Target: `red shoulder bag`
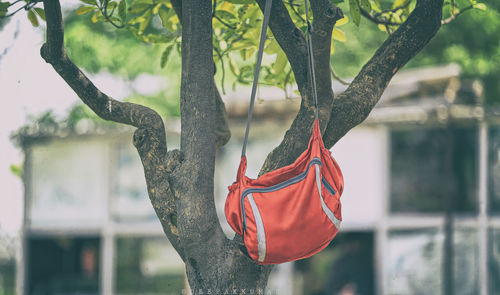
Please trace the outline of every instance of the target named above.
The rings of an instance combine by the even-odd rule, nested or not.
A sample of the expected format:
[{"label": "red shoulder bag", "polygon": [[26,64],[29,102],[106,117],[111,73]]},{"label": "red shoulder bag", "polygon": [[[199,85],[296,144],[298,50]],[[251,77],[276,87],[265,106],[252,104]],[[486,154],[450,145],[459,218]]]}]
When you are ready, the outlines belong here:
[{"label": "red shoulder bag", "polygon": [[237,174],[237,180],[230,186],[225,206],[225,213],[228,223],[237,234],[242,236],[248,255],[260,264],[276,264],[309,257],[325,248],[337,234],[342,220],[340,199],[343,189],[343,177],[338,165],[324,145],[319,127],[317,102],[310,37],[310,22],[307,30],[309,62],[309,69],[311,73],[316,110],[316,117],[308,147],[296,160],[293,164],[265,174],[256,179],[251,179],[245,176],[247,161],[245,153],[263,49],[271,4],[271,0],[267,0],[265,9],[259,49],[245,137],[241,159]]}]

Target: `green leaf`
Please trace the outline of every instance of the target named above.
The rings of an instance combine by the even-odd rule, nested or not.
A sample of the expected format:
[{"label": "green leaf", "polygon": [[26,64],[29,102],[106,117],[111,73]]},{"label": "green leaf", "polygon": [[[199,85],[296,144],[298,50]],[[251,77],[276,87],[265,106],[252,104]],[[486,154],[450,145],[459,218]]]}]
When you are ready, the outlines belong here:
[{"label": "green leaf", "polygon": [[335,24],[335,26],[341,26],[347,24],[349,20],[346,14],[345,16],[344,14],[343,18],[338,20]]},{"label": "green leaf", "polygon": [[128,12],[133,14],[137,14],[142,12],[151,7],[151,4],[143,3],[137,2],[139,1],[134,1],[130,7],[128,8]]},{"label": "green leaf", "polygon": [[358,27],[360,23],[360,9],[358,5],[358,1],[356,0],[349,0],[349,3],[350,13],[354,23],[355,23]]},{"label": "green leaf", "polygon": [[482,3],[477,3],[472,7],[482,10],[486,10],[487,8],[486,4]]},{"label": "green leaf", "polygon": [[85,3],[88,4],[97,6],[97,4],[96,0],[80,0],[80,1]]},{"label": "green leaf", "polygon": [[235,76],[239,76],[240,74],[239,68],[238,67],[235,62],[231,57],[229,60],[229,66],[231,71]]},{"label": "green leaf", "polygon": [[360,3],[362,8],[368,12],[370,12],[372,8],[371,9],[371,5],[369,1],[367,0],[361,0]]},{"label": "green leaf", "polygon": [[169,22],[170,18],[174,15],[175,11],[174,13],[173,9],[168,9],[164,7],[161,7],[158,13],[159,16],[161,20],[163,27],[169,29]]},{"label": "green leaf", "polygon": [[397,13],[392,13],[390,16],[390,20],[396,23],[402,23],[402,21],[400,17]]},{"label": "green leaf", "polygon": [[107,8],[107,10],[111,11],[117,7],[117,3],[115,2],[109,2]]},{"label": "green leaf", "polygon": [[142,16],[137,16],[139,17],[135,17],[129,20],[128,23],[131,24],[137,24],[141,23],[146,19]]},{"label": "green leaf", "polygon": [[21,165],[19,165],[11,164],[9,168],[12,174],[16,175],[14,176],[22,177],[23,166]]},{"label": "green leaf", "polygon": [[275,39],[271,39],[271,41],[265,48],[266,53],[271,54],[278,54],[283,51],[282,50],[278,43]]},{"label": "green leaf", "polygon": [[158,14],[159,12],[159,10],[162,5],[161,3],[157,4],[156,4],[153,9],[153,14]]},{"label": "green leaf", "polygon": [[347,40],[345,33],[339,29],[335,28],[334,28],[332,32],[332,35],[333,39],[334,39],[341,42],[346,42]]},{"label": "green leaf", "polygon": [[37,18],[34,12],[32,11],[34,10],[29,10],[27,15],[29,20],[34,27],[38,27],[39,25],[38,19]]},{"label": "green leaf", "polygon": [[34,9],[36,13],[40,16],[41,19],[45,21],[46,19],[44,9],[36,7]]},{"label": "green leaf", "polygon": [[287,64],[287,60],[286,56],[282,50],[277,56],[276,59],[275,63],[273,65],[273,70],[274,74],[278,74],[282,73],[284,69]]},{"label": "green leaf", "polygon": [[375,0],[370,0],[371,8],[372,10],[376,12],[380,12],[382,11],[380,7],[380,0],[374,1]]},{"label": "green leaf", "polygon": [[225,10],[216,10],[216,15],[220,17],[221,18],[226,21],[229,20],[236,19],[236,16],[233,14]]},{"label": "green leaf", "polygon": [[343,0],[330,0],[333,2],[331,3],[338,4],[342,3],[345,1]]},{"label": "green leaf", "polygon": [[118,6],[118,13],[121,19],[124,20],[126,19],[126,0],[121,0]]},{"label": "green leaf", "polygon": [[151,43],[165,43],[170,42],[177,37],[173,33],[172,35],[160,34],[147,34],[146,38],[147,37]]},{"label": "green leaf", "polygon": [[0,16],[5,16],[7,14],[8,10],[8,8],[10,4],[9,2],[0,2]]},{"label": "green leaf", "polygon": [[243,39],[233,43],[233,45],[228,49],[231,51],[236,51],[253,46],[255,46],[255,41],[248,39]]},{"label": "green leaf", "polygon": [[167,46],[165,50],[163,52],[161,56],[161,60],[160,64],[161,68],[164,68],[166,65],[168,61],[168,58],[173,48],[173,44]]},{"label": "green leaf", "polygon": [[254,1],[248,0],[225,0],[228,2],[235,4],[250,4]]},{"label": "green leaf", "polygon": [[79,8],[75,11],[76,16],[77,15],[82,15],[95,10],[96,8],[97,7],[87,6],[83,6]]},{"label": "green leaf", "polygon": [[138,4],[147,4],[151,5],[155,3],[154,2],[153,0],[136,0],[132,3],[135,4],[133,3]]},{"label": "green leaf", "polygon": [[392,7],[393,9],[395,8],[408,6],[408,5],[411,0],[395,0]]},{"label": "green leaf", "polygon": [[101,16],[101,13],[102,12],[98,11],[94,13],[91,18],[92,23],[97,23],[99,16]]},{"label": "green leaf", "polygon": [[140,23],[139,27],[139,31],[141,32],[145,30],[149,24],[150,21],[152,16],[151,11],[152,10],[148,10],[141,16],[145,19]]}]

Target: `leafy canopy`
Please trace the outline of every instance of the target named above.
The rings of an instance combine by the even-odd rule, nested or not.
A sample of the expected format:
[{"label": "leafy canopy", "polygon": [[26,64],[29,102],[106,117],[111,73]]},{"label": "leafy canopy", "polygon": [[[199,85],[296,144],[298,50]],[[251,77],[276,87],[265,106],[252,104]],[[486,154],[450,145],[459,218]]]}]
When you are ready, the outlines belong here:
[{"label": "leafy canopy", "polygon": [[[80,0],[81,4],[66,20],[66,44],[69,53],[81,67],[93,73],[105,68],[112,73],[131,78],[141,73],[160,74],[170,61],[167,72],[172,73],[181,66],[176,56],[180,56],[181,24],[169,0]],[[481,39],[481,35],[469,31],[488,26],[490,31],[499,32],[497,4],[492,3],[494,9],[487,9],[483,2],[475,0],[446,0],[443,9],[443,23],[446,24],[457,18],[459,25],[445,26],[437,41],[432,42],[424,55],[420,55],[409,66],[415,66],[457,61],[469,76],[476,76],[488,81],[497,81],[500,76],[500,61],[497,57],[499,45],[494,46],[492,40],[477,40],[469,43],[470,38]],[[391,34],[409,15],[416,5],[416,0],[331,0],[344,10],[345,17],[337,22],[332,34],[332,65],[341,76],[354,76],[360,67],[385,38],[384,34]],[[257,4],[251,0],[213,0],[213,30],[214,60],[217,66],[217,78],[224,93],[229,83],[233,89],[238,85],[251,84],[262,19],[262,14]],[[295,82],[288,60],[270,32],[265,45],[265,57],[260,83],[285,88]],[[7,2],[0,0],[0,16],[9,16],[24,8],[30,22],[36,27],[45,19],[44,11],[37,3],[26,0]],[[306,30],[304,0],[290,0],[284,2],[293,21],[302,31]],[[456,17],[469,10],[474,10],[473,15],[481,14],[481,17]],[[476,48],[486,41],[488,53],[482,53]],[[500,90],[496,84],[486,82],[487,90]],[[150,64],[151,57],[156,57],[156,67]],[[137,41],[148,45],[138,48]],[[492,53],[494,62],[487,62]],[[472,28],[463,24],[473,22]],[[485,21],[483,9],[488,11]],[[89,42],[88,36],[93,36],[93,41]],[[168,77],[175,81],[179,77]],[[359,29],[363,22],[363,30]],[[486,36],[493,35],[486,32]]]}]

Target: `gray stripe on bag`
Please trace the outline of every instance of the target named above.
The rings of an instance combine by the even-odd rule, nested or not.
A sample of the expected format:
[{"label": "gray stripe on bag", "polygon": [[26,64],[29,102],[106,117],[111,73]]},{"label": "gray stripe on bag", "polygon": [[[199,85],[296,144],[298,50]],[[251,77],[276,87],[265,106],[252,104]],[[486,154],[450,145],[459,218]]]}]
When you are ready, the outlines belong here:
[{"label": "gray stripe on bag", "polygon": [[324,201],[322,194],[321,185],[320,165],[316,164],[315,163],[316,181],[317,187],[318,189],[321,202],[321,205],[324,212],[338,230],[340,229],[341,220],[337,219],[334,214],[328,207]]},{"label": "gray stripe on bag", "polygon": [[266,254],[266,240],[263,222],[259,211],[252,194],[251,193],[247,195],[254,216],[257,230],[258,254],[259,255],[258,260],[259,262],[263,262],[265,258]]}]

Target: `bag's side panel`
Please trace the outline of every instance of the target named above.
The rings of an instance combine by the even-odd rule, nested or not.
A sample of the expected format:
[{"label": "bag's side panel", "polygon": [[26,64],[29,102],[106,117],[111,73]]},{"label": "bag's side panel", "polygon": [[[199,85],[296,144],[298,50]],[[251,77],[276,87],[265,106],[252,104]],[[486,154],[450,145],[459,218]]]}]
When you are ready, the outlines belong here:
[{"label": "bag's side panel", "polygon": [[323,163],[323,174],[336,190],[340,195],[342,195],[344,184],[343,176],[339,165],[333,157],[331,152],[322,146],[321,151],[321,160]]},{"label": "bag's side panel", "polygon": [[241,206],[240,199],[241,193],[249,179],[245,175],[247,164],[247,160],[245,156],[242,156],[240,162],[239,167],[237,171],[237,175],[236,180],[232,185],[228,187],[229,192],[225,204],[225,216],[228,223],[231,227],[237,234],[242,235],[242,219]]},{"label": "bag's side panel", "polygon": [[240,194],[240,190],[238,186],[234,187],[229,187],[229,193],[226,199],[225,206],[225,216],[228,223],[231,227],[237,234],[242,235],[242,216],[241,211]]}]

